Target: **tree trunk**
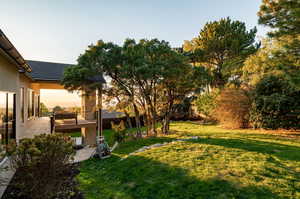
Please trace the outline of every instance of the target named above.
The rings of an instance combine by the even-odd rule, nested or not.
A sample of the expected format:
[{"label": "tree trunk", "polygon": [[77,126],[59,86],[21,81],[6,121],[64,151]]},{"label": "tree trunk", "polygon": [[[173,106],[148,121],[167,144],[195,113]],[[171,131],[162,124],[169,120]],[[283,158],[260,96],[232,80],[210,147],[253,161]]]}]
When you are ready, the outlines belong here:
[{"label": "tree trunk", "polygon": [[154,110],[152,110],[151,113],[151,130],[154,136],[157,136],[156,125],[156,121],[157,117],[156,119],[156,114]]},{"label": "tree trunk", "polygon": [[170,118],[172,113],[172,109],[173,103],[169,102],[172,104],[169,104],[169,107],[167,109],[162,122],[162,132],[163,134],[167,134],[169,133],[170,125]]},{"label": "tree trunk", "polygon": [[168,102],[166,110],[164,116],[162,126],[162,132],[163,134],[167,134],[169,133],[170,125],[170,118],[172,114],[173,107],[174,101],[173,96],[172,92],[173,93],[171,89],[168,89]]},{"label": "tree trunk", "polygon": [[132,123],[130,117],[130,116],[127,111],[124,111],[126,118],[127,124],[129,128],[133,128]]},{"label": "tree trunk", "polygon": [[147,136],[151,135],[150,134],[150,123],[151,123],[150,121],[149,110],[148,106],[144,103],[143,102],[144,114],[144,126],[145,124]]},{"label": "tree trunk", "polygon": [[168,134],[169,134],[170,126],[170,115],[169,113],[165,119],[166,120],[165,123],[165,130],[164,128],[165,132],[163,133]]},{"label": "tree trunk", "polygon": [[146,124],[147,136],[151,135],[150,134],[150,127],[151,123],[149,114],[147,111],[146,116]]},{"label": "tree trunk", "polygon": [[142,136],[141,130],[140,115],[137,107],[135,103],[133,103],[134,112],[135,112],[136,127],[137,131],[136,136],[139,138],[143,137]]}]

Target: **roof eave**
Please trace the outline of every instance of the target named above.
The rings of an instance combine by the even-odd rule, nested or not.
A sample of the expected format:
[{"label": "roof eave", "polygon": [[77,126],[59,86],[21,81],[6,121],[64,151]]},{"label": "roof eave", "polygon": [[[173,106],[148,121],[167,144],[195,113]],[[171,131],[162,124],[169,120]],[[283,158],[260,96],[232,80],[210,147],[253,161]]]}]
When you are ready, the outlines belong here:
[{"label": "roof eave", "polygon": [[2,31],[0,28],[0,49],[8,55],[20,69],[27,71],[25,72],[30,72],[32,71],[31,67],[27,64],[25,60],[22,56]]}]

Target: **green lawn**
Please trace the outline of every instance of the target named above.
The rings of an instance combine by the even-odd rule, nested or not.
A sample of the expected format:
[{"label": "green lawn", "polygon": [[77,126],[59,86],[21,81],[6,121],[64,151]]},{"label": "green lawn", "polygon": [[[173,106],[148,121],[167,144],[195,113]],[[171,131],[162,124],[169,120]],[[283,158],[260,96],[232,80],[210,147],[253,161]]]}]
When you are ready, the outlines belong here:
[{"label": "green lawn", "polygon": [[[104,160],[93,159],[81,163],[81,171],[78,177],[80,188],[88,199],[173,199],[228,198],[300,198],[300,140],[287,138],[251,130],[228,130],[208,125],[201,125],[185,122],[172,123],[171,129],[174,133],[169,136],[145,139],[123,143],[118,147],[111,158]],[[200,136],[199,140],[191,141],[177,142],[136,154],[121,160],[122,157],[126,157],[129,153],[138,149],[142,146],[172,141],[173,139],[189,137],[190,136]],[[107,137],[112,132],[106,131]]]}]

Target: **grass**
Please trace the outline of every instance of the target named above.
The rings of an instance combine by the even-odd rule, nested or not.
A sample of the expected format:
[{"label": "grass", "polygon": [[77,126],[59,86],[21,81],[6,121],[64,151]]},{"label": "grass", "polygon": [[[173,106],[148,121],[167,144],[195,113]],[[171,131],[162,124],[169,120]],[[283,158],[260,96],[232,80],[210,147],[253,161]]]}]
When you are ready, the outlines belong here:
[{"label": "grass", "polygon": [[72,132],[68,133],[64,133],[64,135],[72,137],[81,137],[81,132]]},{"label": "grass", "polygon": [[[186,122],[177,122],[171,124],[172,135],[130,141],[123,143],[115,150],[111,158],[103,160],[93,159],[83,162],[78,177],[80,188],[87,199],[169,199],[234,198],[300,198],[300,139],[271,134],[265,131],[249,130],[230,130],[211,125],[202,125]],[[168,142],[180,138],[187,138],[191,136],[200,136],[198,140],[171,143],[167,145],[129,156],[123,160],[127,155],[143,146],[158,143]],[[105,135],[109,137],[109,131]]]},{"label": "grass", "polygon": [[[104,131],[103,129],[103,133],[105,137],[106,142],[110,145],[113,145],[114,144],[113,135],[113,130],[109,129],[105,129]],[[64,135],[72,137],[82,137],[81,132],[76,131],[74,132],[65,133]],[[136,131],[136,129],[134,128],[130,129],[127,129],[127,132],[130,134],[134,134]],[[142,127],[141,130],[144,131],[147,129],[144,127]]]}]

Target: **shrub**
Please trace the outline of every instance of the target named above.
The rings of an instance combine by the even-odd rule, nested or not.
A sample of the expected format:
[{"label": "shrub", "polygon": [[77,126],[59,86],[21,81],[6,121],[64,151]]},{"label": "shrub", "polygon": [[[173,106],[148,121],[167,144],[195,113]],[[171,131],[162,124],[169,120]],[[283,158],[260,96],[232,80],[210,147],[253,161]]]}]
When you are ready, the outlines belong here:
[{"label": "shrub", "polygon": [[252,125],[256,128],[276,129],[280,128],[284,128],[288,129],[293,128],[300,128],[300,92],[296,88],[292,86],[288,80],[280,76],[269,75],[264,77],[257,84],[254,90],[254,98],[251,110],[251,114],[250,118]]},{"label": "shrub", "polygon": [[249,96],[249,92],[247,90],[235,88],[225,88],[216,99],[216,107],[213,112],[214,113],[214,117],[224,126],[230,128],[247,128],[249,124],[249,111],[251,104],[251,100]]},{"label": "shrub", "polygon": [[116,123],[111,122],[112,130],[114,131],[113,134],[113,140],[119,142],[123,142],[125,140],[126,136],[126,130],[125,125],[123,121],[123,120],[118,124],[114,124]]},{"label": "shrub", "polygon": [[208,118],[209,118],[213,117],[212,113],[216,107],[216,99],[219,94],[219,91],[217,90],[215,90],[211,92],[206,92],[198,96],[198,97],[195,103],[197,107],[198,112]]},{"label": "shrub", "polygon": [[12,163],[12,167],[16,169],[19,179],[15,186],[23,192],[21,194],[33,199],[42,199],[53,198],[64,181],[65,176],[64,173],[69,170],[71,166],[70,161],[72,160],[75,153],[70,139],[56,134],[47,135],[43,134],[43,135],[36,136],[32,139],[22,139],[11,156]]}]

